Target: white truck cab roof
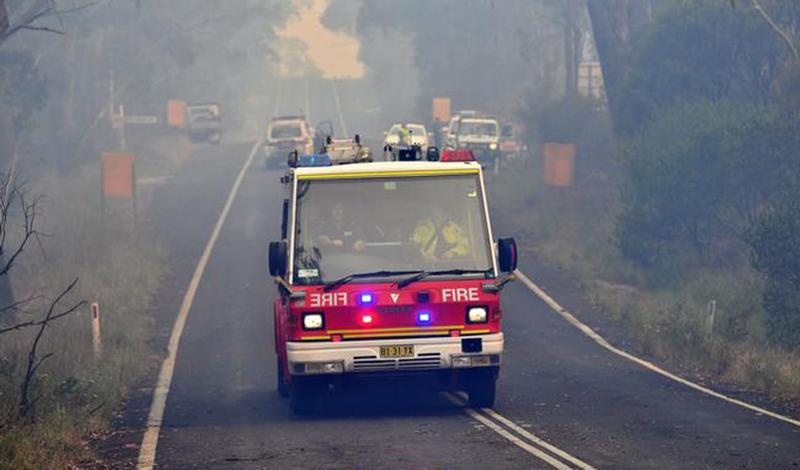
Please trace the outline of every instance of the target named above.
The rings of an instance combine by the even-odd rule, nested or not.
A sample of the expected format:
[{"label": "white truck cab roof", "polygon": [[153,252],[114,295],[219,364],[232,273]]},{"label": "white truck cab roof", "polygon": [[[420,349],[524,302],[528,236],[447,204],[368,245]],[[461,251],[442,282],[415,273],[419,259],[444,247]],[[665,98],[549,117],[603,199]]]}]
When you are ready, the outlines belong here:
[{"label": "white truck cab roof", "polygon": [[405,176],[434,176],[439,173],[443,175],[458,173],[478,173],[482,170],[480,164],[476,162],[435,162],[420,161],[416,162],[379,162],[313,167],[298,167],[293,170],[298,179],[322,179],[351,178],[356,179],[360,177],[390,176],[394,174]]}]

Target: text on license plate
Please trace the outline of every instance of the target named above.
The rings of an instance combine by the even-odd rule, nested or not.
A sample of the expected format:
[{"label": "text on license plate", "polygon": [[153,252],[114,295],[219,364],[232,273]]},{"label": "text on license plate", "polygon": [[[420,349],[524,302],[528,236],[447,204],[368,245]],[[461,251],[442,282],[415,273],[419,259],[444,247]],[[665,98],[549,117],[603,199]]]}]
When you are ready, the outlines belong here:
[{"label": "text on license plate", "polygon": [[414,345],[392,345],[390,346],[380,346],[380,358],[397,358],[414,357]]}]

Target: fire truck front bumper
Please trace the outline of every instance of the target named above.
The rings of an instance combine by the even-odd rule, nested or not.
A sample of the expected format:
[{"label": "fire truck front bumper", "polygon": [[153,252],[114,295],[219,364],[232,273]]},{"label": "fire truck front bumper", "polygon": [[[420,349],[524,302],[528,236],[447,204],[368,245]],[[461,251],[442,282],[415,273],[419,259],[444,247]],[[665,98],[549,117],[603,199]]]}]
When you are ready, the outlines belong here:
[{"label": "fire truck front bumper", "polygon": [[350,373],[424,371],[450,369],[465,369],[489,367],[499,368],[504,345],[503,333],[472,336],[367,340],[332,342],[287,342],[287,353],[289,370],[292,375],[313,375]]}]

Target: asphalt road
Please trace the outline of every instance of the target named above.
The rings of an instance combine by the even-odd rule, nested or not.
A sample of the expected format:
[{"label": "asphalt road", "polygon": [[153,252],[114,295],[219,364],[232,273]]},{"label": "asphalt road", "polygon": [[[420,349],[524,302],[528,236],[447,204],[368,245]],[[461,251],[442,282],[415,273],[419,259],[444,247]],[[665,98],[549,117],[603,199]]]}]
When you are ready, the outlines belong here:
[{"label": "asphalt road", "polygon": [[[267,242],[278,238],[282,190],[278,172],[267,172],[258,156],[244,178],[198,286],[181,339],[155,457],[156,468],[312,468],[425,469],[604,468],[779,469],[800,468],[800,429],[698,392],[608,352],[564,320],[519,282],[505,289],[503,301],[506,350],[494,411],[469,411],[446,396],[408,387],[376,387],[324,400],[321,413],[298,419],[277,393],[271,303],[276,291],[267,274]],[[228,144],[200,148],[172,179],[155,190],[146,216],[167,248],[171,273],[159,292],[156,314],[162,335],[157,342],[164,346],[193,274],[232,185],[253,144]],[[303,82],[287,83],[273,113],[289,114],[303,110],[310,102],[312,121],[341,121],[328,81],[310,85],[307,99]],[[109,455],[115,468],[135,464],[155,376],[132,399],[119,426],[131,430]],[[580,318],[590,313],[577,285],[560,273],[522,256],[520,269]],[[342,85],[340,93],[344,116],[356,114],[357,92]],[[495,236],[515,235],[513,227],[495,227]],[[497,208],[503,201],[490,201]]]},{"label": "asphalt road", "polygon": [[[257,163],[248,171],[201,280],[182,338],[156,456],[157,468],[549,468],[549,464],[513,443],[441,395],[410,389],[373,387],[350,396],[326,399],[321,414],[300,418],[294,417],[276,391],[270,303],[275,291],[266,273],[266,243],[278,237],[282,189],[276,172],[267,172]],[[497,412],[529,432],[596,468],[800,468],[800,429],[691,390],[605,351],[561,318],[519,283],[506,289],[503,302],[507,349],[498,389]],[[151,217],[169,250],[173,273],[171,285],[185,288],[234,179],[251,148],[247,143],[204,148],[193,156],[176,177],[157,191]],[[523,258],[522,269],[577,314],[587,309],[574,285]],[[169,327],[184,293],[178,288],[162,290],[162,325]]]}]

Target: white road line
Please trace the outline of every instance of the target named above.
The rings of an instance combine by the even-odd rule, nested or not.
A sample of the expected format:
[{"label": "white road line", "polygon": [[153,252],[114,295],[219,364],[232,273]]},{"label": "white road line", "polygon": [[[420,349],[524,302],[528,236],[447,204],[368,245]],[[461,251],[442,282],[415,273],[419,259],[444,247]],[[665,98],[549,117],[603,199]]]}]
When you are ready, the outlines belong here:
[{"label": "white road line", "polygon": [[168,345],[167,356],[162,363],[156,386],[154,390],[146,427],[139,453],[137,465],[138,470],[150,470],[154,466],[157,446],[165,409],[166,401],[170,388],[180,341],[188,315],[201,279],[216,242],[244,178],[262,142],[258,140],[253,147],[245,163],[241,169],[229,193],[223,209],[218,219],[194,272],[171,332]]},{"label": "white road line", "polygon": [[277,117],[279,114],[282,98],[284,86],[284,80],[279,78],[278,81],[278,92],[276,96],[275,106],[274,107],[272,117]]},{"label": "white road line", "polygon": [[330,79],[333,89],[333,93],[342,132],[342,137],[348,137],[349,135],[341,106],[338,90],[335,79]]},{"label": "white road line", "polygon": [[[532,445],[503,428],[493,421],[476,411],[470,408],[463,408],[465,413],[488,428],[500,435],[513,444],[531,454],[555,468],[559,470],[572,470],[572,467],[560,461],[538,448]],[[455,396],[449,393],[442,394],[450,401],[459,406],[465,406],[464,402]]]},{"label": "white road line", "polygon": [[552,453],[571,463],[577,467],[584,470],[594,470],[594,467],[545,441],[526,430],[509,419],[501,415],[492,409],[483,407],[482,411],[488,415],[516,432],[520,435],[532,442],[546,449]]},{"label": "white road line", "polygon": [[309,123],[313,122],[311,115],[310,108],[309,82],[308,74],[306,75],[304,81],[304,104],[305,108],[304,112],[306,119]]},{"label": "white road line", "polygon": [[523,273],[518,270],[514,272],[520,281],[549,306],[566,320],[602,347],[615,354],[638,364],[645,368],[700,392],[750,410],[773,418],[800,428],[800,421],[728,396],[683,378],[663,369],[652,363],[631,354],[612,345],[604,338],[587,325],[583,323],[557,302]]}]

